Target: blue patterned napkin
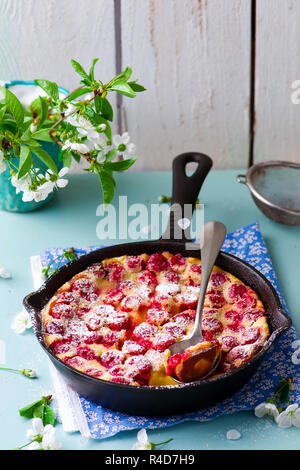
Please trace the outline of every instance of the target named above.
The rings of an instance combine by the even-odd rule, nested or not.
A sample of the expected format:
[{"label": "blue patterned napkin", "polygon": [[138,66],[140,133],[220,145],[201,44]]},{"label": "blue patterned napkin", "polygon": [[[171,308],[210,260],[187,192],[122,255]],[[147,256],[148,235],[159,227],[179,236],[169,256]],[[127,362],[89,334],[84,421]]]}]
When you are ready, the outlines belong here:
[{"label": "blue patterned napkin", "polygon": [[[287,332],[280,337],[268,352],[256,373],[242,389],[229,398],[207,409],[177,416],[161,417],[136,417],[108,410],[80,396],[81,405],[87,420],[91,436],[96,439],[100,439],[114,435],[121,431],[143,428],[155,429],[169,426],[189,420],[202,421],[211,420],[219,416],[243,410],[253,410],[255,406],[272,396],[281,376],[285,378],[294,376],[293,387],[291,398],[292,402],[300,403],[300,366],[292,363],[291,358],[293,351],[292,342],[298,339],[295,328],[291,327]],[[227,235],[222,249],[250,263],[270,280],[280,297],[285,311],[287,311],[266,246],[260,231],[258,224],[252,224]],[[47,249],[42,257],[42,263],[44,267],[62,253],[62,249]],[[99,247],[89,247],[75,250],[77,256],[87,253]]]}]

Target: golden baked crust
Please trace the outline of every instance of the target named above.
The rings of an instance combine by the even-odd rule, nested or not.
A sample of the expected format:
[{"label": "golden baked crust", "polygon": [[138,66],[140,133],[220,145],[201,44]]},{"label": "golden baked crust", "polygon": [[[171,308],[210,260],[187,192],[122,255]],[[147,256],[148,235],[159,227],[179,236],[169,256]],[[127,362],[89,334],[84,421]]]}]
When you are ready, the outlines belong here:
[{"label": "golden baked crust", "polygon": [[[175,255],[165,252],[151,255],[129,256],[107,259],[90,267],[75,276],[58,290],[42,311],[42,317],[45,339],[57,357],[76,369],[93,376],[110,381],[135,385],[171,385],[176,383],[166,372],[170,344],[185,338],[193,329],[195,312],[201,279],[201,260],[194,258],[184,258],[179,254]],[[215,266],[209,284],[205,300],[202,324],[203,334],[206,341],[219,341],[222,346],[222,358],[217,374],[223,373],[248,361],[261,347],[270,335],[264,307],[256,293],[231,274]]]}]

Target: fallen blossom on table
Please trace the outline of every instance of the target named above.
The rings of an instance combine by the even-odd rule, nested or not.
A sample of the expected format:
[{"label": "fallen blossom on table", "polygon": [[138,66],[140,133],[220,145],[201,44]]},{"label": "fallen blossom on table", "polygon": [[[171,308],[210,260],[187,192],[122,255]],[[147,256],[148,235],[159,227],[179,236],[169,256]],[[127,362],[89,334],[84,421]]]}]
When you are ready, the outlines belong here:
[{"label": "fallen blossom on table", "polygon": [[21,310],[15,317],[13,321],[11,326],[14,331],[18,334],[20,334],[24,333],[26,329],[32,328],[32,324],[29,313],[24,310]]}]

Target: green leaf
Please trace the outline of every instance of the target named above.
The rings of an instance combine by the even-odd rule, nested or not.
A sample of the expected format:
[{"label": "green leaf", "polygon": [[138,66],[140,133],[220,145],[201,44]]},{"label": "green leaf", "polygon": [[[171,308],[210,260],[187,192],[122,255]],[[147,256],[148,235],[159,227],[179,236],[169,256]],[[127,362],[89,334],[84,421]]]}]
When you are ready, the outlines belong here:
[{"label": "green leaf", "polygon": [[32,148],[32,152],[45,164],[47,168],[51,169],[55,174],[58,174],[58,171],[55,163],[51,156],[44,150],[41,148]]},{"label": "green leaf", "polygon": [[24,143],[30,147],[35,148],[40,148],[41,146],[41,145],[38,141],[31,138],[22,138],[22,140]]},{"label": "green leaf", "polygon": [[106,126],[107,126],[104,132],[104,133],[109,140],[111,141],[112,139],[112,133],[110,125],[107,122]]},{"label": "green leaf", "polygon": [[48,424],[54,425],[56,420],[55,419],[55,414],[53,410],[50,406],[43,402],[40,406],[36,406],[33,411],[33,417],[42,419],[43,425],[45,426]]},{"label": "green leaf", "polygon": [[71,101],[74,100],[79,97],[86,94],[91,92],[92,91],[91,88],[84,87],[76,90],[69,95],[71,96],[68,96],[67,101]]},{"label": "green leaf", "polygon": [[34,417],[34,413],[33,415],[35,409],[42,405],[43,401],[44,400],[39,400],[19,410],[20,417],[21,416],[30,419]]},{"label": "green leaf", "polygon": [[109,162],[105,163],[105,168],[107,168],[112,171],[124,171],[131,167],[134,163],[135,163],[136,159],[127,159],[117,162]]},{"label": "green leaf", "polygon": [[39,97],[31,103],[30,108],[31,112],[34,113],[38,117],[39,121],[39,125],[42,125],[45,120],[46,120],[48,116],[48,112],[49,108],[48,109],[48,104],[45,98],[41,97]]},{"label": "green leaf", "polygon": [[44,410],[43,419],[43,423],[45,427],[47,424],[51,424],[53,426],[55,425],[56,419],[55,414],[53,410],[49,405],[45,405]]},{"label": "green leaf", "polygon": [[54,142],[50,135],[49,134],[49,130],[45,129],[42,129],[37,131],[32,134],[31,135],[32,138],[38,140],[46,142],[50,142],[52,143]]},{"label": "green leaf", "polygon": [[32,166],[33,161],[32,160],[32,155],[30,150],[28,146],[23,146],[22,144],[20,152],[20,158],[18,174],[18,179],[19,179],[26,175],[30,170]]},{"label": "green leaf", "polygon": [[6,112],[6,106],[3,104],[1,104],[0,107],[0,121],[3,119]]},{"label": "green leaf", "polygon": [[115,181],[111,174],[107,171],[102,168],[97,167],[96,169],[99,177],[102,189],[103,195],[103,200],[105,205],[110,203],[113,198],[114,195]]},{"label": "green leaf", "polygon": [[5,94],[6,104],[7,111],[13,116],[16,122],[17,127],[20,128],[22,125],[24,121],[24,109],[21,103],[15,95],[7,89],[2,87],[0,87],[0,88],[3,92]]},{"label": "green leaf", "polygon": [[290,390],[290,388],[288,384],[286,384],[286,385],[281,391],[279,395],[279,400],[281,404],[285,403],[287,400],[289,396]]},{"label": "green leaf", "polygon": [[109,121],[113,122],[113,109],[111,105],[107,99],[105,98],[101,98],[101,113],[103,117]]},{"label": "green leaf", "polygon": [[72,59],[71,62],[72,65],[75,71],[81,76],[89,83],[91,82],[89,75],[86,72],[80,64],[76,61]]},{"label": "green leaf", "polygon": [[72,153],[69,151],[64,151],[62,156],[63,166],[66,167],[70,168],[72,161]]},{"label": "green leaf", "polygon": [[127,82],[127,81],[130,77],[132,74],[132,70],[131,68],[127,66],[121,73],[111,80],[110,84],[112,85],[118,81],[122,81]]},{"label": "green leaf", "polygon": [[91,81],[94,81],[94,70],[95,66],[99,60],[99,58],[95,58],[93,61],[91,68],[90,67],[89,77]]},{"label": "green leaf", "polygon": [[118,153],[116,149],[113,149],[111,150],[106,154],[105,159],[106,162],[110,162],[115,159]]},{"label": "green leaf", "polygon": [[102,99],[98,96],[96,96],[94,100],[95,105],[95,109],[97,113],[100,113],[101,112],[102,104]]},{"label": "green leaf", "polygon": [[137,92],[141,92],[146,91],[146,88],[145,88],[141,85],[135,82],[128,82],[128,83],[132,89],[133,91]]},{"label": "green leaf", "polygon": [[43,79],[37,79],[33,81],[44,90],[55,102],[59,100],[59,93],[58,86],[56,83]]},{"label": "green leaf", "polygon": [[133,98],[137,95],[136,94],[132,89],[129,84],[123,81],[116,81],[110,88],[110,90],[115,91],[119,93],[128,97]]}]

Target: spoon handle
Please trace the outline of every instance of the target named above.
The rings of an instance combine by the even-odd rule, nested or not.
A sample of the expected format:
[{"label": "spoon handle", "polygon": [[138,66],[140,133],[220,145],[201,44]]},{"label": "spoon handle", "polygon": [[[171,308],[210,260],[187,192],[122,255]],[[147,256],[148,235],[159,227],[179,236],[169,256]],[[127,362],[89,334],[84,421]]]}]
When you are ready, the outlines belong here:
[{"label": "spoon handle", "polygon": [[202,261],[201,282],[200,291],[198,300],[193,336],[197,336],[201,340],[203,339],[201,326],[202,322],[202,315],[205,296],[209,280],[216,260],[226,235],[226,227],[221,222],[215,221],[208,221],[202,228],[200,241],[201,245],[201,263]]}]

